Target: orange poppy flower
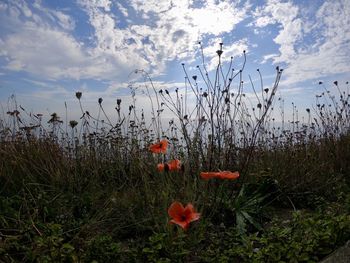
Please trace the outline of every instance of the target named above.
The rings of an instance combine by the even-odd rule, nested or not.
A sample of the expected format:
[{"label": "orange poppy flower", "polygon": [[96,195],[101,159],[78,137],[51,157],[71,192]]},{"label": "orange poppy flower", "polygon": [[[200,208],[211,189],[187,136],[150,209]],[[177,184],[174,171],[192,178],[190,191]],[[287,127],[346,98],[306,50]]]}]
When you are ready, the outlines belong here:
[{"label": "orange poppy flower", "polygon": [[169,162],[168,163],[169,171],[180,171],[181,169],[181,164],[180,160],[176,159],[174,160],[173,160]]},{"label": "orange poppy flower", "polygon": [[180,171],[181,169],[181,164],[180,160],[176,159],[169,162],[164,164],[165,163],[160,163],[157,165],[157,169],[159,172],[166,171]]},{"label": "orange poppy flower", "polygon": [[234,180],[240,177],[239,172],[235,171],[237,172],[223,171],[219,171],[221,172],[201,172],[200,175],[203,179],[209,179],[213,178],[224,179]]},{"label": "orange poppy flower", "polygon": [[189,226],[190,223],[194,221],[199,220],[200,216],[200,213],[197,213],[194,208],[192,204],[190,203],[187,204],[185,208],[182,204],[182,203],[175,201],[170,206],[168,210],[168,213],[171,218],[170,223],[179,225],[179,226],[185,230],[187,230]]},{"label": "orange poppy flower", "polygon": [[164,171],[165,165],[166,164],[160,163],[157,165],[157,170],[160,172]]},{"label": "orange poppy flower", "polygon": [[151,152],[156,153],[161,153],[165,154],[167,149],[168,143],[169,142],[165,139],[162,140],[158,143],[150,145],[150,147],[149,148]]}]

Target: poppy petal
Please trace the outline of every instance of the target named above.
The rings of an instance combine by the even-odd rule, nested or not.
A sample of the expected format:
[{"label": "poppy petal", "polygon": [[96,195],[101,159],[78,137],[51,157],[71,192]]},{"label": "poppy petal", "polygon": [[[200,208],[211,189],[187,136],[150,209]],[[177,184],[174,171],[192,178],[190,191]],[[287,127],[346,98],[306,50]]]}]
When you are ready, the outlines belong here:
[{"label": "poppy petal", "polygon": [[189,226],[189,222],[185,221],[176,220],[172,219],[174,220],[170,220],[170,223],[179,225],[179,226],[185,230],[187,230]]},{"label": "poppy petal", "polygon": [[167,149],[168,143],[169,142],[165,139],[161,140],[160,143],[161,145],[160,146],[162,153],[165,153]]},{"label": "poppy petal", "polygon": [[150,145],[149,150],[154,153],[166,153],[167,148],[168,144],[168,141],[165,139],[162,140],[158,143]]},{"label": "poppy petal", "polygon": [[200,175],[203,179],[207,180],[212,178],[215,177],[211,174],[213,173],[208,172],[201,172]]},{"label": "poppy petal", "polygon": [[179,202],[176,201],[172,203],[169,208],[168,211],[169,216],[175,220],[176,221],[181,221],[181,219],[185,209],[184,209],[183,205]]},{"label": "poppy petal", "polygon": [[157,166],[157,170],[160,172],[164,171],[164,166],[166,166],[162,163],[159,163]]},{"label": "poppy petal", "polygon": [[188,203],[185,208],[184,210],[184,214],[186,218],[186,221],[190,222],[195,221],[200,219],[200,213],[196,213],[196,212],[192,204],[190,203]]},{"label": "poppy petal", "polygon": [[225,179],[234,180],[240,177],[239,172],[222,171],[220,172],[201,172],[200,175],[203,179],[209,179],[214,178]]},{"label": "poppy petal", "polygon": [[169,162],[168,161],[169,170],[172,171],[177,171],[181,170],[181,164],[180,160],[176,159],[174,160],[173,160]]},{"label": "poppy petal", "polygon": [[237,172],[224,171],[220,173],[220,177],[218,178],[225,179],[234,180],[238,178],[239,178],[240,174],[239,176],[239,172],[235,171]]},{"label": "poppy petal", "polygon": [[184,212],[188,212],[193,213],[195,211],[193,205],[190,203],[188,203],[184,209]]},{"label": "poppy petal", "polygon": [[150,151],[154,153],[161,153],[162,151],[161,146],[158,144],[154,144],[156,145],[151,145],[150,147]]},{"label": "poppy petal", "polygon": [[200,219],[201,214],[199,213],[192,213],[190,218],[189,219],[190,222],[196,221]]}]

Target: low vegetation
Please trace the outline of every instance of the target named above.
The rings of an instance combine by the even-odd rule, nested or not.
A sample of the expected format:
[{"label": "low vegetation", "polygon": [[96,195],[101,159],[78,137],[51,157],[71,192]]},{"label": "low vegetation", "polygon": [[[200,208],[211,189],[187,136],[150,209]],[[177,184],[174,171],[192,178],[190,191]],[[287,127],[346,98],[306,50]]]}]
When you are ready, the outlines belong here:
[{"label": "low vegetation", "polygon": [[[132,104],[124,106],[121,98],[116,101],[116,123],[104,111],[102,98],[98,99],[99,111],[96,116],[83,109],[83,93],[76,92],[77,104],[82,114],[79,121],[64,121],[54,112],[47,121],[41,114],[29,113],[12,98],[12,103],[0,120],[0,259],[5,262],[317,262],[350,239],[350,113],[348,84],[333,83],[335,95],[320,82],[325,91],[316,97],[315,107],[305,110],[305,118],[299,120],[297,110],[293,108],[293,121],[284,120],[283,99],[275,97],[283,70],[276,67],[276,79],[272,87],[264,88],[260,72],[261,84],[258,89],[250,78],[251,97],[244,90],[245,52],[240,70],[232,70],[233,60],[224,71],[221,61],[222,43],[218,54],[218,66],[213,75],[208,73],[204,64],[197,67],[198,75],[190,76],[183,64],[186,81],[184,90],[158,89],[146,72],[134,71],[145,79],[140,87],[135,83],[130,83]],[[140,89],[150,100],[150,117],[148,122],[142,109],[138,107],[136,97]],[[163,113],[172,112],[174,118],[164,123]]]}]

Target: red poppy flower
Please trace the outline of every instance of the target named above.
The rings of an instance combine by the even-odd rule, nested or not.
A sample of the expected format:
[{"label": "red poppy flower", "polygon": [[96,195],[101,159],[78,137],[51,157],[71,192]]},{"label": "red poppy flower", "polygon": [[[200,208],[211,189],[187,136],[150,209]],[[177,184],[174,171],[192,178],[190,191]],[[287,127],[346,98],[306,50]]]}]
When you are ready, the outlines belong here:
[{"label": "red poppy flower", "polygon": [[156,153],[161,153],[165,154],[167,149],[168,143],[169,142],[165,139],[162,140],[158,143],[150,145],[150,147],[149,148],[151,152]]},{"label": "red poppy flower", "polygon": [[160,172],[164,171],[165,165],[166,164],[160,163],[157,165],[157,170]]},{"label": "red poppy flower", "polygon": [[169,162],[168,163],[169,171],[180,171],[181,169],[181,164],[180,160],[176,159],[174,160],[173,160]]},{"label": "red poppy flower", "polygon": [[240,177],[239,172],[235,171],[237,172],[223,171],[219,171],[221,172],[201,172],[200,175],[203,179],[209,179],[213,178],[224,179],[234,180]]},{"label": "red poppy flower", "polygon": [[194,208],[192,204],[190,203],[187,204],[185,208],[182,204],[182,203],[176,201],[171,204],[171,205],[168,210],[168,213],[171,218],[170,223],[179,225],[181,227],[185,230],[187,230],[189,226],[190,223],[194,221],[199,220],[200,216],[200,213],[197,213]]},{"label": "red poppy flower", "polygon": [[159,172],[166,171],[180,171],[181,169],[181,164],[180,160],[176,159],[169,162],[164,164],[165,163],[160,163],[157,165],[157,169]]}]

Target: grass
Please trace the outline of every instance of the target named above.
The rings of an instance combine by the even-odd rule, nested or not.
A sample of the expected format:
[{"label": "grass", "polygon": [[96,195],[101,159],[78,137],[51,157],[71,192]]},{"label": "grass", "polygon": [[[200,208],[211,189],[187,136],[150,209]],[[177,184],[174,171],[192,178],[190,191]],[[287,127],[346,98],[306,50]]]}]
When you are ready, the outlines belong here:
[{"label": "grass", "polygon": [[[259,88],[250,80],[249,84],[254,92],[252,96],[244,92],[246,84],[243,79],[246,60],[244,52],[241,70],[232,70],[232,62],[225,70],[221,62],[222,44],[218,54],[218,65],[213,75],[208,73],[204,63],[198,66],[198,76],[189,76],[183,64],[186,85],[183,90],[159,90],[145,71],[134,71],[145,79],[141,88],[131,83],[133,103],[127,106],[118,98],[116,108],[116,124],[104,111],[102,98],[98,99],[99,111],[95,116],[84,109],[82,92],[75,93],[82,113],[80,122],[63,120],[54,112],[45,126],[43,116],[29,113],[12,99],[12,105],[0,120],[0,257],[5,262],[316,262],[350,239],[350,197],[349,190],[350,174],[349,92],[343,92],[338,82],[333,83],[339,92],[335,96],[327,90],[317,96],[314,110],[307,109],[303,123],[294,113],[292,122],[284,119],[283,99],[275,97],[283,70],[276,67],[276,80],[270,89],[264,87],[260,72],[261,84]],[[177,225],[169,224],[168,208],[175,201],[192,204],[201,215],[200,220],[191,223],[186,232]],[[240,171],[239,180],[201,179],[200,172],[229,171]],[[149,98],[151,115],[149,122],[135,100],[139,89]],[[148,146],[165,138],[170,142],[166,154],[153,154]],[[157,165],[174,159],[180,160],[182,165],[178,171],[157,171]],[[175,118],[165,125],[163,115],[165,111],[172,112]],[[282,121],[280,126],[276,123],[278,103]]]}]

